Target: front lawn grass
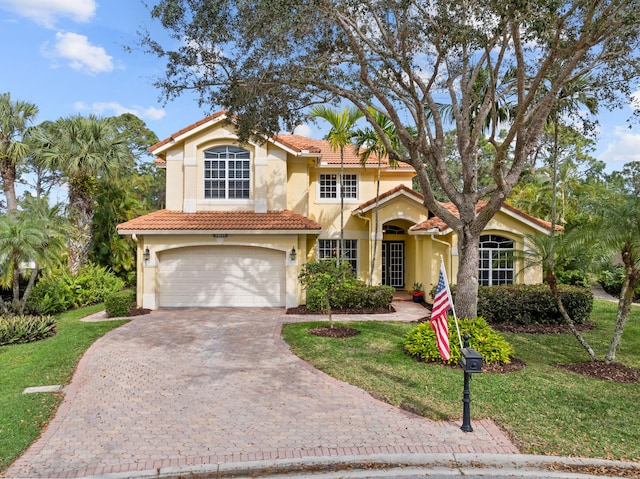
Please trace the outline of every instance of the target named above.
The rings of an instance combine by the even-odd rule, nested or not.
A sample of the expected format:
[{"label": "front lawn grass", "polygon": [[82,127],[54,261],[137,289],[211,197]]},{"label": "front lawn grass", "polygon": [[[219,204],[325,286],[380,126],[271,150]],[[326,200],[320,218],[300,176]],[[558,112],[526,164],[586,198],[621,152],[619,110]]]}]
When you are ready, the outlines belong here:
[{"label": "front lawn grass", "polygon": [[[527,365],[523,371],[507,374],[476,374],[471,382],[471,413],[473,418],[490,417],[506,430],[523,453],[591,457],[640,461],[640,416],[637,411],[640,400],[640,384],[621,384],[592,379],[557,368],[556,364],[586,361],[590,358],[571,334],[504,334],[514,346],[516,357],[525,361]],[[322,338],[306,333],[308,328],[326,324],[317,322],[283,325],[283,336],[293,352],[327,374],[366,390],[379,399],[435,420],[452,419],[461,423],[463,375],[462,370],[417,362],[402,352],[403,337],[415,324],[387,322],[353,322],[347,324],[361,330],[363,334],[347,339]],[[592,318],[598,327],[585,335],[600,356],[605,355],[614,325],[616,309],[616,303],[595,300]],[[634,305],[615,361],[640,370],[640,308]]]},{"label": "front lawn grass", "polygon": [[0,347],[0,472],[6,468],[35,440],[54,414],[63,397],[62,393],[47,393],[21,394],[26,387],[56,385],[65,385],[69,383],[80,358],[92,343],[107,332],[128,321],[83,322],[78,319],[104,309],[103,304],[66,312],[58,316],[57,323],[58,333],[54,336],[38,342]]}]

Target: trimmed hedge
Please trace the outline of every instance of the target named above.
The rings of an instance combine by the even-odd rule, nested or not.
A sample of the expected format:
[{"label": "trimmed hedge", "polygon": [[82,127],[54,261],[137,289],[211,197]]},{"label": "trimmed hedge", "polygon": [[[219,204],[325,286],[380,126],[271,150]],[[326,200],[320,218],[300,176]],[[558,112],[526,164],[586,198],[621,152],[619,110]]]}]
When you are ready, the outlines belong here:
[{"label": "trimmed hedge", "polygon": [[[481,354],[486,364],[509,364],[514,354],[514,348],[500,333],[491,328],[483,318],[479,317],[472,319],[466,319],[458,320],[461,335],[469,334],[469,346]],[[405,351],[412,356],[428,362],[443,362],[437,348],[435,334],[429,322],[423,322],[408,332],[405,337],[403,345]],[[445,363],[450,364],[459,364],[461,355],[460,346],[455,323],[452,316],[448,318],[449,339],[451,358]]]},{"label": "trimmed hedge", "polygon": [[14,316],[0,317],[0,346],[11,344],[18,344],[34,342],[47,338],[56,334],[56,320],[51,316],[34,316],[20,315]]},{"label": "trimmed hedge", "polygon": [[[363,282],[359,280],[351,278],[347,278],[336,289],[331,296],[330,300],[331,308],[336,309],[352,309],[367,308],[388,307],[392,301],[395,289],[389,286],[373,286],[369,287]],[[311,286],[307,288],[306,301],[306,306],[309,311],[323,311],[324,307],[324,294],[321,289]]]},{"label": "trimmed hedge", "polygon": [[[488,323],[512,323],[524,325],[543,324],[559,324],[564,322],[548,285],[502,285],[504,286],[480,287],[478,294],[478,314],[485,318]],[[572,319],[577,323],[583,323],[589,320],[593,305],[593,293],[588,289],[573,286],[559,285],[559,291],[564,307]]]},{"label": "trimmed hedge", "polygon": [[130,310],[135,304],[136,292],[133,290],[126,290],[114,293],[107,296],[105,300],[105,308],[107,317],[123,317],[127,316]]}]

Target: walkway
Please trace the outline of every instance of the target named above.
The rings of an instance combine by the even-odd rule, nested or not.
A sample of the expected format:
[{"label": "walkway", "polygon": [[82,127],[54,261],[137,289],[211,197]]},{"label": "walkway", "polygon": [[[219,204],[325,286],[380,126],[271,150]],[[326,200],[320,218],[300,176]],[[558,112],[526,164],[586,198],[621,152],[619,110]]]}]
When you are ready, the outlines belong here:
[{"label": "walkway", "polygon": [[[334,458],[372,454],[475,453],[503,454],[518,453],[509,439],[489,420],[474,421],[474,434],[464,434],[457,423],[430,421],[376,400],[361,390],[319,372],[290,353],[280,337],[281,322],[300,319],[286,317],[282,310],[266,309],[163,310],[135,319],[98,340],[84,356],[56,416],[42,436],[7,472],[7,478],[69,478],[118,473],[121,479],[145,472],[152,475],[168,467],[209,465],[291,458]],[[400,312],[389,316],[418,319],[422,312],[419,306],[408,302],[399,306]]]}]

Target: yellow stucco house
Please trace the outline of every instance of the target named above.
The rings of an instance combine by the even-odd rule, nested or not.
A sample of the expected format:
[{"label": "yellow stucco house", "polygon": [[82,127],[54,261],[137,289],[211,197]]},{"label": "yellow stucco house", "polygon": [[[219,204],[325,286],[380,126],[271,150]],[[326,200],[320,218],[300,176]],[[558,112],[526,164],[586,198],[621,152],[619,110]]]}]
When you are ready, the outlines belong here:
[{"label": "yellow stucco house", "polygon": [[[301,267],[308,260],[333,257],[338,253],[340,233],[340,155],[332,150],[327,142],[288,134],[279,135],[260,143],[240,144],[225,112],[220,112],[187,127],[150,148],[166,171],[166,209],[118,225],[119,234],[132,236],[137,241],[137,301],[140,306],[152,309],[163,307],[294,307],[304,302],[304,293],[296,279]],[[415,171],[406,165],[394,169],[382,161],[380,195],[378,203],[379,229],[375,231],[377,159],[373,158],[363,167],[355,153],[347,147],[344,159],[344,255],[364,281],[368,278],[374,241],[378,241],[373,284],[388,284],[399,289],[410,289],[414,282],[421,282],[427,292],[437,281],[441,254],[444,258],[449,278],[455,281],[458,261],[456,236],[443,221],[429,213],[422,203],[422,195],[410,188]],[[529,233],[548,233],[550,225],[505,204],[487,227],[481,241],[479,276],[481,284],[536,283],[542,280],[541,270],[526,269],[509,254],[510,250],[528,248],[524,236]]]}]

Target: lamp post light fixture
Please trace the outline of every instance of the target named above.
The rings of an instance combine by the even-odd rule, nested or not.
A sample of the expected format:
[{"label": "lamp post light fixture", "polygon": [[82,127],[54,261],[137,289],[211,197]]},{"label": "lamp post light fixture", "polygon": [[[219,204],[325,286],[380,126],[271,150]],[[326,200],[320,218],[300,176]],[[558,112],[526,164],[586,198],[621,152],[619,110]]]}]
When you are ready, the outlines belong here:
[{"label": "lamp post light fixture", "polygon": [[148,247],[146,247],[143,254],[143,261],[146,265],[149,261],[151,256],[150,254],[150,251]]},{"label": "lamp post light fixture", "polygon": [[483,359],[479,352],[469,347],[469,336],[465,333],[463,337],[464,341],[464,346],[461,352],[460,364],[464,371],[463,407],[463,423],[460,429],[466,432],[472,432],[473,430],[470,418],[470,390],[469,385],[472,374],[482,373],[482,365]]},{"label": "lamp post light fixture", "polygon": [[295,261],[297,257],[297,253],[294,246],[292,248],[289,255],[291,261]]}]

